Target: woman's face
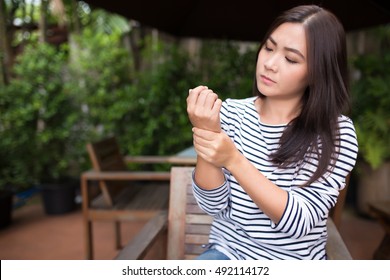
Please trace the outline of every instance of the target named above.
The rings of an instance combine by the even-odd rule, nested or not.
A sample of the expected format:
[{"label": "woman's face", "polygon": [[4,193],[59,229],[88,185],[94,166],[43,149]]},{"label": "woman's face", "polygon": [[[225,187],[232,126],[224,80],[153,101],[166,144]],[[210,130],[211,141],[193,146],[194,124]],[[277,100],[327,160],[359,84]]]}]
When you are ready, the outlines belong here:
[{"label": "woman's face", "polygon": [[301,98],[308,84],[307,51],[305,31],[301,23],[284,23],[274,30],[263,46],[259,53],[256,69],[257,88],[264,95],[268,97],[287,99]]}]

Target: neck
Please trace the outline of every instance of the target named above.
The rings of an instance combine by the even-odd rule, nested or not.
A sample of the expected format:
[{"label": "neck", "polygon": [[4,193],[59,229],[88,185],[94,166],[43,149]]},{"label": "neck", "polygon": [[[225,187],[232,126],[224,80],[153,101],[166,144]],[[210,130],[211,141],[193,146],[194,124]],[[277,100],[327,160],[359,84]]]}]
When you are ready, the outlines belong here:
[{"label": "neck", "polygon": [[298,116],[301,110],[301,104],[300,99],[289,99],[291,100],[269,98],[268,96],[264,98],[260,98],[256,99],[255,104],[257,111],[258,112],[262,122],[265,123],[274,125],[281,124],[286,124]]}]

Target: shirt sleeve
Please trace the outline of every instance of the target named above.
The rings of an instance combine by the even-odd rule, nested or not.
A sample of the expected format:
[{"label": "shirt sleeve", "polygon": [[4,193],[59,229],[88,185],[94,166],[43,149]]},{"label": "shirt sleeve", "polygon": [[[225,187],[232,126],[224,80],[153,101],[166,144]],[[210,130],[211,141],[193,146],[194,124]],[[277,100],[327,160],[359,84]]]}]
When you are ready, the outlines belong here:
[{"label": "shirt sleeve", "polygon": [[356,162],[358,147],[356,133],[352,121],[345,117],[340,122],[339,143],[336,148],[337,155],[335,164],[333,168],[319,179],[307,187],[301,187],[304,182],[306,182],[316,169],[318,161],[312,158],[306,160],[304,165],[298,170],[297,175],[288,194],[288,201],[283,215],[278,224],[271,222],[271,227],[277,230],[287,233],[293,238],[299,238],[308,234],[318,223],[327,219],[329,211],[336,204],[339,193],[345,186],[347,176],[352,170]]},{"label": "shirt sleeve", "polygon": [[216,188],[211,190],[207,190],[203,189],[196,184],[194,177],[194,170],[192,177],[192,181],[193,193],[196,200],[200,208],[208,214],[212,216],[216,215],[227,207],[229,202],[230,190],[230,186],[226,178],[226,173],[225,176],[225,182],[220,186]]}]

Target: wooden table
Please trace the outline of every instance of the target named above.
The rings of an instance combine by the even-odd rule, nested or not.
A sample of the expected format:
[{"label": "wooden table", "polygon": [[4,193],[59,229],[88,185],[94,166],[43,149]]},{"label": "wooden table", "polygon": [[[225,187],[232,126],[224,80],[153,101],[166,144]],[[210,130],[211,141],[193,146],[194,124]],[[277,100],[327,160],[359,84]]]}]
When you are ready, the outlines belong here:
[{"label": "wooden table", "polygon": [[383,259],[390,260],[390,201],[376,201],[369,204],[369,209],[373,215],[381,225],[385,231],[385,235],[379,246],[375,252],[373,258],[376,259]]}]

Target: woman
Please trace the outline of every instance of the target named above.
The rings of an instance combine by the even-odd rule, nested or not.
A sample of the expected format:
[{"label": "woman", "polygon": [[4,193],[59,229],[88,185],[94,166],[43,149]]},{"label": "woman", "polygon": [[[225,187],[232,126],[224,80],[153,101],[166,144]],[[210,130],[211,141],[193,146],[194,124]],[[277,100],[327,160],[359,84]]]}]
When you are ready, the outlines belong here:
[{"label": "woman", "polygon": [[198,259],[326,259],[325,247],[327,238],[326,226],[329,210],[335,205],[340,190],[344,189],[346,176],[354,167],[358,149],[356,135],[352,121],[341,113],[349,106],[345,33],[342,26],[333,13],[314,5],[296,7],[280,15],[271,26],[260,46],[257,59],[254,87],[255,97],[239,100],[228,99],[223,103],[212,90],[202,85],[190,90],[187,100],[187,111],[193,127],[194,146],[199,158],[193,176],[194,194],[201,208],[210,215],[214,216],[208,248]]}]

